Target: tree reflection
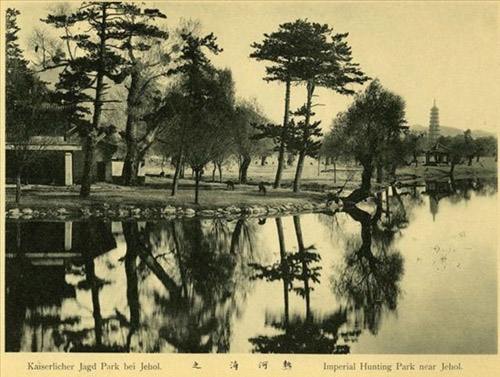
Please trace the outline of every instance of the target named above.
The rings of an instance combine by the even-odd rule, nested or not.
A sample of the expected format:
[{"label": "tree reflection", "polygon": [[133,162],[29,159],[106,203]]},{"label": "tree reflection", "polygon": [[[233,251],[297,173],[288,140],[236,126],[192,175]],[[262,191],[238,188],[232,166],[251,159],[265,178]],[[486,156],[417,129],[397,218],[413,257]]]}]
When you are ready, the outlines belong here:
[{"label": "tree reflection", "polygon": [[346,301],[348,307],[352,307],[356,316],[362,319],[356,318],[356,323],[362,321],[364,327],[374,334],[378,332],[382,313],[385,309],[392,311],[396,310],[398,297],[400,293],[399,282],[403,273],[403,259],[400,253],[389,249],[387,243],[378,243],[376,250],[372,246],[372,237],[377,219],[370,216],[370,214],[356,207],[352,206],[343,210],[353,219],[361,224],[361,244],[356,240],[349,240],[346,245],[345,264],[332,279],[335,293]]},{"label": "tree reflection", "polygon": [[[280,331],[280,334],[271,336],[261,335],[250,338],[249,342],[253,345],[253,352],[266,353],[348,353],[349,347],[345,345],[337,345],[338,333],[341,326],[347,321],[346,310],[339,310],[325,317],[313,314],[310,302],[310,295],[315,283],[319,284],[321,268],[318,264],[321,258],[313,245],[306,247],[304,243],[303,235],[299,216],[294,216],[294,227],[297,240],[298,251],[294,253],[286,251],[282,220],[281,218],[275,218],[280,251],[280,260],[270,265],[264,265],[256,263],[250,264],[255,272],[253,278],[271,281],[282,280],[283,286],[284,314],[276,318],[266,318],[266,325]],[[305,318],[297,315],[290,318],[289,307],[289,294],[291,290],[304,299],[305,307]]]},{"label": "tree reflection", "polygon": [[264,353],[306,353],[317,354],[340,353],[348,353],[350,348],[347,344],[338,345],[339,331],[342,325],[346,323],[347,319],[347,313],[345,309],[335,311],[333,314],[323,317],[316,318],[313,314],[306,319],[299,316],[294,316],[288,321],[281,319],[267,319],[265,324],[283,332],[273,336],[267,336],[261,335],[248,339],[253,346],[253,352]]},{"label": "tree reflection", "polygon": [[137,262],[139,246],[139,235],[137,234],[138,230],[134,223],[130,223],[124,222],[122,225],[127,247],[124,261],[127,287],[127,302],[129,307],[130,315],[129,333],[128,334],[125,348],[129,353],[131,348],[132,337],[139,328],[140,322],[140,309],[138,285],[138,281]]},{"label": "tree reflection", "polygon": [[[220,219],[213,221],[192,220],[156,223],[148,223],[138,236],[131,239],[140,239],[139,257],[153,275],[160,280],[165,290],[154,288],[145,290],[144,295],[148,296],[155,310],[141,320],[158,333],[158,339],[154,340],[149,339],[147,343],[154,348],[172,347],[179,352],[228,352],[231,338],[231,325],[234,315],[239,313],[249,287],[245,282],[247,268],[241,266],[243,260],[246,264],[252,257],[253,227],[244,219],[238,219],[232,232],[228,222]],[[146,289],[148,277],[147,273],[143,278]],[[129,232],[124,225],[124,233]]]}]

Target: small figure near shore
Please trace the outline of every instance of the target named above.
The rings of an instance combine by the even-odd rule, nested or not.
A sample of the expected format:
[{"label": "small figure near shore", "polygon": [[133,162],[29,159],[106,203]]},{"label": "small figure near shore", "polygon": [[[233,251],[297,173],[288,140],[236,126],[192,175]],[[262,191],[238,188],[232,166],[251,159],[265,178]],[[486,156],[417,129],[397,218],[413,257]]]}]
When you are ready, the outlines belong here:
[{"label": "small figure near shore", "polygon": [[234,191],[235,187],[234,182],[230,180],[229,180],[225,182],[226,184],[226,189],[229,190]]}]

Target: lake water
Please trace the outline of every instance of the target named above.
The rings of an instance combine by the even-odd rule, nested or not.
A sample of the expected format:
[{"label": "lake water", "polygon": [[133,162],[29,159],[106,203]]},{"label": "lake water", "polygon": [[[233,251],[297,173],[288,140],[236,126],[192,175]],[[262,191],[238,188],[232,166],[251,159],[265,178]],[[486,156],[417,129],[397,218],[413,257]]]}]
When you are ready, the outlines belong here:
[{"label": "lake water", "polygon": [[6,351],[41,352],[226,352],[409,354],[489,354],[497,352],[497,192],[496,181],[467,180],[452,182],[428,182],[424,185],[390,189],[380,197],[382,205],[356,208],[334,214],[310,214],[262,219],[182,219],[151,222],[54,222],[8,221],[6,228]]}]

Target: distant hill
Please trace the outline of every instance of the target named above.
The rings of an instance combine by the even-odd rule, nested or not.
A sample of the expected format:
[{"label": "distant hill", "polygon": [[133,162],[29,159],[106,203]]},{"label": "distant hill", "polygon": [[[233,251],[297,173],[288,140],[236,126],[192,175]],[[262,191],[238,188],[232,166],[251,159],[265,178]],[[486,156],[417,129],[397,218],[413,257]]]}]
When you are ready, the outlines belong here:
[{"label": "distant hill", "polygon": [[[454,136],[458,135],[463,134],[464,130],[452,127],[440,126],[440,134],[443,136]],[[486,131],[480,130],[471,130],[473,138],[482,137],[487,137],[491,136],[496,137],[494,133]],[[410,125],[410,129],[417,132],[427,132],[428,128],[421,125],[415,124],[417,125]]]}]

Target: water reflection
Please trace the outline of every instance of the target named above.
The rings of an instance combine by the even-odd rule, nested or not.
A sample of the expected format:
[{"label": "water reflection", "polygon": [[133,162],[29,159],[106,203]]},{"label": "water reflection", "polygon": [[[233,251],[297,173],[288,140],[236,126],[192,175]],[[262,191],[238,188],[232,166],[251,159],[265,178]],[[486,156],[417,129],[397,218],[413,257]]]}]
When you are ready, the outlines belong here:
[{"label": "water reflection", "polygon": [[[434,307],[450,319],[463,317],[471,306],[482,320],[480,325],[461,321],[462,333],[480,333],[482,344],[493,344],[479,351],[455,344],[443,334],[435,343],[439,352],[490,352],[496,341],[496,316],[487,315],[496,304],[494,288],[487,282],[496,281],[496,269],[472,267],[481,261],[490,261],[494,243],[484,244],[482,235],[471,229],[459,234],[460,243],[455,243],[452,233],[444,240],[428,230],[425,237],[436,241],[451,261],[454,254],[463,256],[456,262],[456,282],[447,274],[448,285],[460,287],[462,269],[469,281],[486,282],[472,293],[462,288],[458,294],[463,303],[460,310],[440,306],[441,298],[421,307],[421,298],[413,287],[414,273],[426,265],[425,278],[438,296],[447,288],[440,283],[442,269],[433,269],[437,256],[435,246],[420,250],[414,246],[419,236],[412,223],[431,230],[433,221],[445,221],[465,210],[460,203],[483,203],[477,216],[485,216],[483,208],[495,208],[496,182],[469,180],[465,181],[426,182],[421,185],[392,186],[382,191],[371,202],[345,208],[333,216],[311,215],[264,219],[210,220],[191,219],[150,222],[7,222],[6,307],[6,347],[8,351],[43,352],[222,352],[303,353],[391,352],[394,336],[386,333],[404,326],[404,331],[413,334],[394,345],[395,352],[418,352],[423,335],[415,317],[437,322]],[[483,307],[475,305],[479,291]],[[465,244],[459,255],[452,249]],[[434,330],[439,337],[442,327]],[[478,258],[464,259],[469,254]]]},{"label": "water reflection", "polygon": [[[313,244],[305,248],[300,219],[300,216],[293,216],[294,227],[297,240],[298,252],[287,252],[284,239],[282,218],[275,218],[280,250],[280,260],[271,265],[251,264],[255,271],[254,279],[263,279],[268,281],[281,280],[283,285],[284,316],[277,318],[272,318],[268,315],[266,319],[266,325],[283,331],[277,335],[271,336],[261,335],[248,339],[253,346],[253,352],[268,353],[345,353],[347,348],[335,345],[338,338],[337,331],[346,320],[346,311],[339,311],[325,318],[313,315],[310,302],[310,295],[315,283],[319,284],[321,267],[319,263],[322,259]],[[296,315],[290,319],[289,306],[289,291],[293,291],[304,300],[305,308],[305,318]]]},{"label": "water reflection", "polygon": [[373,334],[377,334],[381,319],[383,310],[396,311],[398,298],[400,293],[399,282],[403,273],[403,258],[398,250],[391,250],[391,243],[392,237],[387,235],[395,233],[394,228],[385,227],[386,223],[382,223],[382,227],[377,226],[380,210],[373,217],[368,213],[356,207],[352,207],[344,210],[350,217],[361,225],[361,243],[357,238],[346,241],[345,262],[336,275],[332,279],[335,293],[346,302],[346,307],[352,308],[351,312],[355,317],[354,326],[368,329]]},{"label": "water reflection", "polygon": [[425,190],[423,194],[429,197],[430,212],[431,212],[434,221],[438,213],[440,200],[444,198],[449,198],[451,202],[456,203],[463,201],[470,201],[472,192],[479,196],[491,196],[496,194],[497,190],[497,179],[474,179],[472,178],[457,180],[451,176],[440,180],[433,180],[425,181]]}]

